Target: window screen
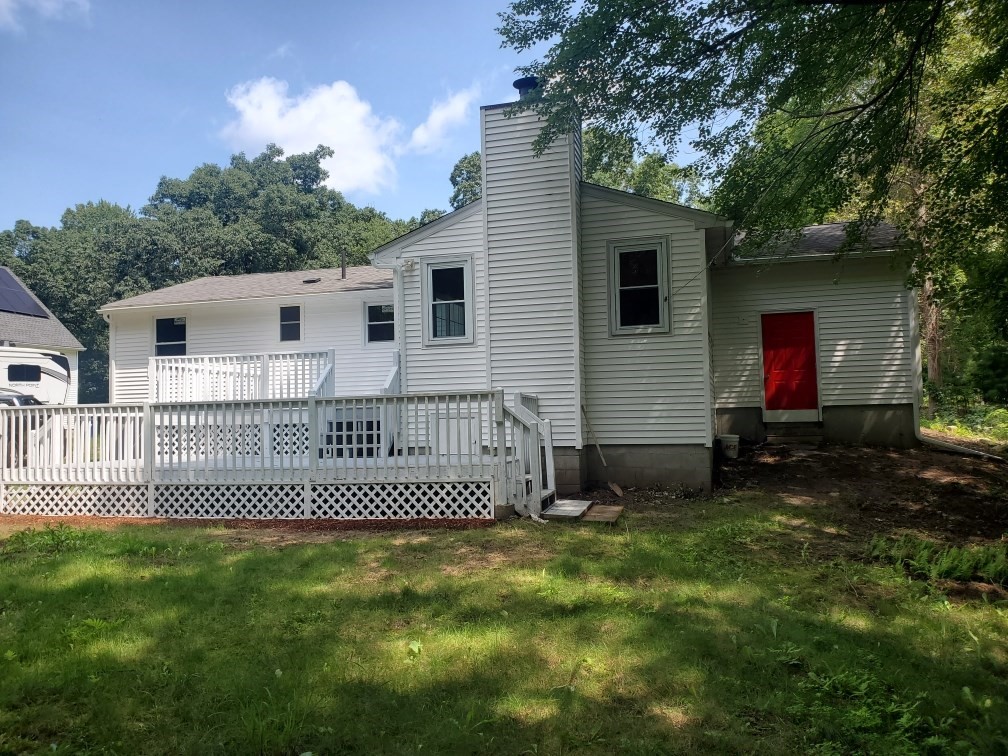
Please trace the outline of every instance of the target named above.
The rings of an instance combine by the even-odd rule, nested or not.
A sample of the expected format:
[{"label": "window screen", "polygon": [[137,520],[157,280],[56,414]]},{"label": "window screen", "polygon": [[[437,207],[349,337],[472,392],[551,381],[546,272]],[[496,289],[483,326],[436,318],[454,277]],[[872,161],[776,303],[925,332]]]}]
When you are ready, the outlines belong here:
[{"label": "window screen", "polygon": [[394,304],[382,304],[380,305],[368,305],[366,309],[367,313],[367,342],[378,342],[391,341],[395,340],[394,323]]},{"label": "window screen", "polygon": [[186,352],[186,317],[174,317],[172,318],[160,318],[155,321],[155,356],[184,356]]},{"label": "window screen", "polygon": [[280,341],[300,341],[301,337],[301,306],[282,306],[280,309]]},{"label": "window screen", "polygon": [[465,266],[430,268],[431,316],[431,339],[466,337]]}]

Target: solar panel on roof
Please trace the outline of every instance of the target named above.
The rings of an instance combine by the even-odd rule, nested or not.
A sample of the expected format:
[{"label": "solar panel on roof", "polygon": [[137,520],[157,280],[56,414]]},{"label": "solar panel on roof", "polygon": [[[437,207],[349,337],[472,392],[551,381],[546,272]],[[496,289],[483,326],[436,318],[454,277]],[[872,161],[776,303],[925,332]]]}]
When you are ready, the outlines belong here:
[{"label": "solar panel on roof", "polygon": [[35,300],[18,280],[6,269],[0,269],[0,311],[42,318],[49,318],[48,314]]}]

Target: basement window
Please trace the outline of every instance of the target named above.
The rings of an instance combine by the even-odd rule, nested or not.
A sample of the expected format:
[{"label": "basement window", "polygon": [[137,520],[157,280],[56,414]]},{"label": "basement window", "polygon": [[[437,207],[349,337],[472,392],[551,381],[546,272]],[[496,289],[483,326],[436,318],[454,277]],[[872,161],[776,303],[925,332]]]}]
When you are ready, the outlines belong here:
[{"label": "basement window", "polygon": [[430,344],[453,343],[472,343],[472,301],[470,260],[448,262],[428,263],[426,267],[424,300],[427,304],[425,310],[427,321],[425,328],[425,343]]},{"label": "basement window", "polygon": [[650,238],[623,242],[609,242],[608,248],[610,283],[610,335],[638,335],[654,333],[667,333],[669,329],[668,260],[668,241],[664,238]]},{"label": "basement window", "polygon": [[301,306],[280,306],[280,341],[301,341]]},{"label": "basement window", "polygon": [[155,320],[155,356],[184,356],[186,352],[186,317],[170,317],[168,318],[159,318]]},{"label": "basement window", "polygon": [[395,341],[394,316],[394,304],[379,304],[377,305],[365,305],[366,315],[366,343]]}]

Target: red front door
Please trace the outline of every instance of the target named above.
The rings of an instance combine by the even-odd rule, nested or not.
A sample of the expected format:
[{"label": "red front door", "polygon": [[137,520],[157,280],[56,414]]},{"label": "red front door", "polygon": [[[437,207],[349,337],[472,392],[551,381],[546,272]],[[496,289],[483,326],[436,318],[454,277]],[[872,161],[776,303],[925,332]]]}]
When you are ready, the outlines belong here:
[{"label": "red front door", "polygon": [[790,410],[818,410],[814,312],[794,312],[766,314],[761,315],[765,409],[769,411]]}]

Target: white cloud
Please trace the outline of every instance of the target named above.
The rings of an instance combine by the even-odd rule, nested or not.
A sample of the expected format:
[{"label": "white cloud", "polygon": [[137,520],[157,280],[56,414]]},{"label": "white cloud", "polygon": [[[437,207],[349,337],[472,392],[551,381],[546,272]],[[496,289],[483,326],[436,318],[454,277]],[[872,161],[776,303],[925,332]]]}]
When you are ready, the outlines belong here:
[{"label": "white cloud", "polygon": [[32,12],[46,19],[61,19],[71,15],[87,16],[90,9],[90,0],[0,0],[0,29],[18,31],[22,28],[18,18],[22,11]]},{"label": "white cloud", "polygon": [[289,57],[293,52],[293,44],[290,42],[285,42],[279,46],[268,55],[267,60],[276,59],[284,59]]},{"label": "white cloud", "polygon": [[288,84],[270,77],[237,85],[227,95],[228,102],[238,113],[238,118],[225,126],[221,133],[228,142],[241,149],[260,150],[269,142],[277,143],[289,154],[312,151],[319,143],[331,147],[336,155],[323,163],[330,174],[327,184],[337,190],[377,192],[395,183],[395,167],[392,157],[401,127],[395,119],[380,117],[374,113],[369,103],[360,98],[353,86],[343,80],[317,87],[297,97],[288,96]]},{"label": "white cloud", "polygon": [[446,145],[448,133],[451,129],[464,123],[468,118],[474,101],[479,95],[479,88],[475,85],[467,89],[449,95],[446,99],[434,102],[426,120],[412,131],[411,137],[404,149],[411,152],[428,153],[433,152]]}]

